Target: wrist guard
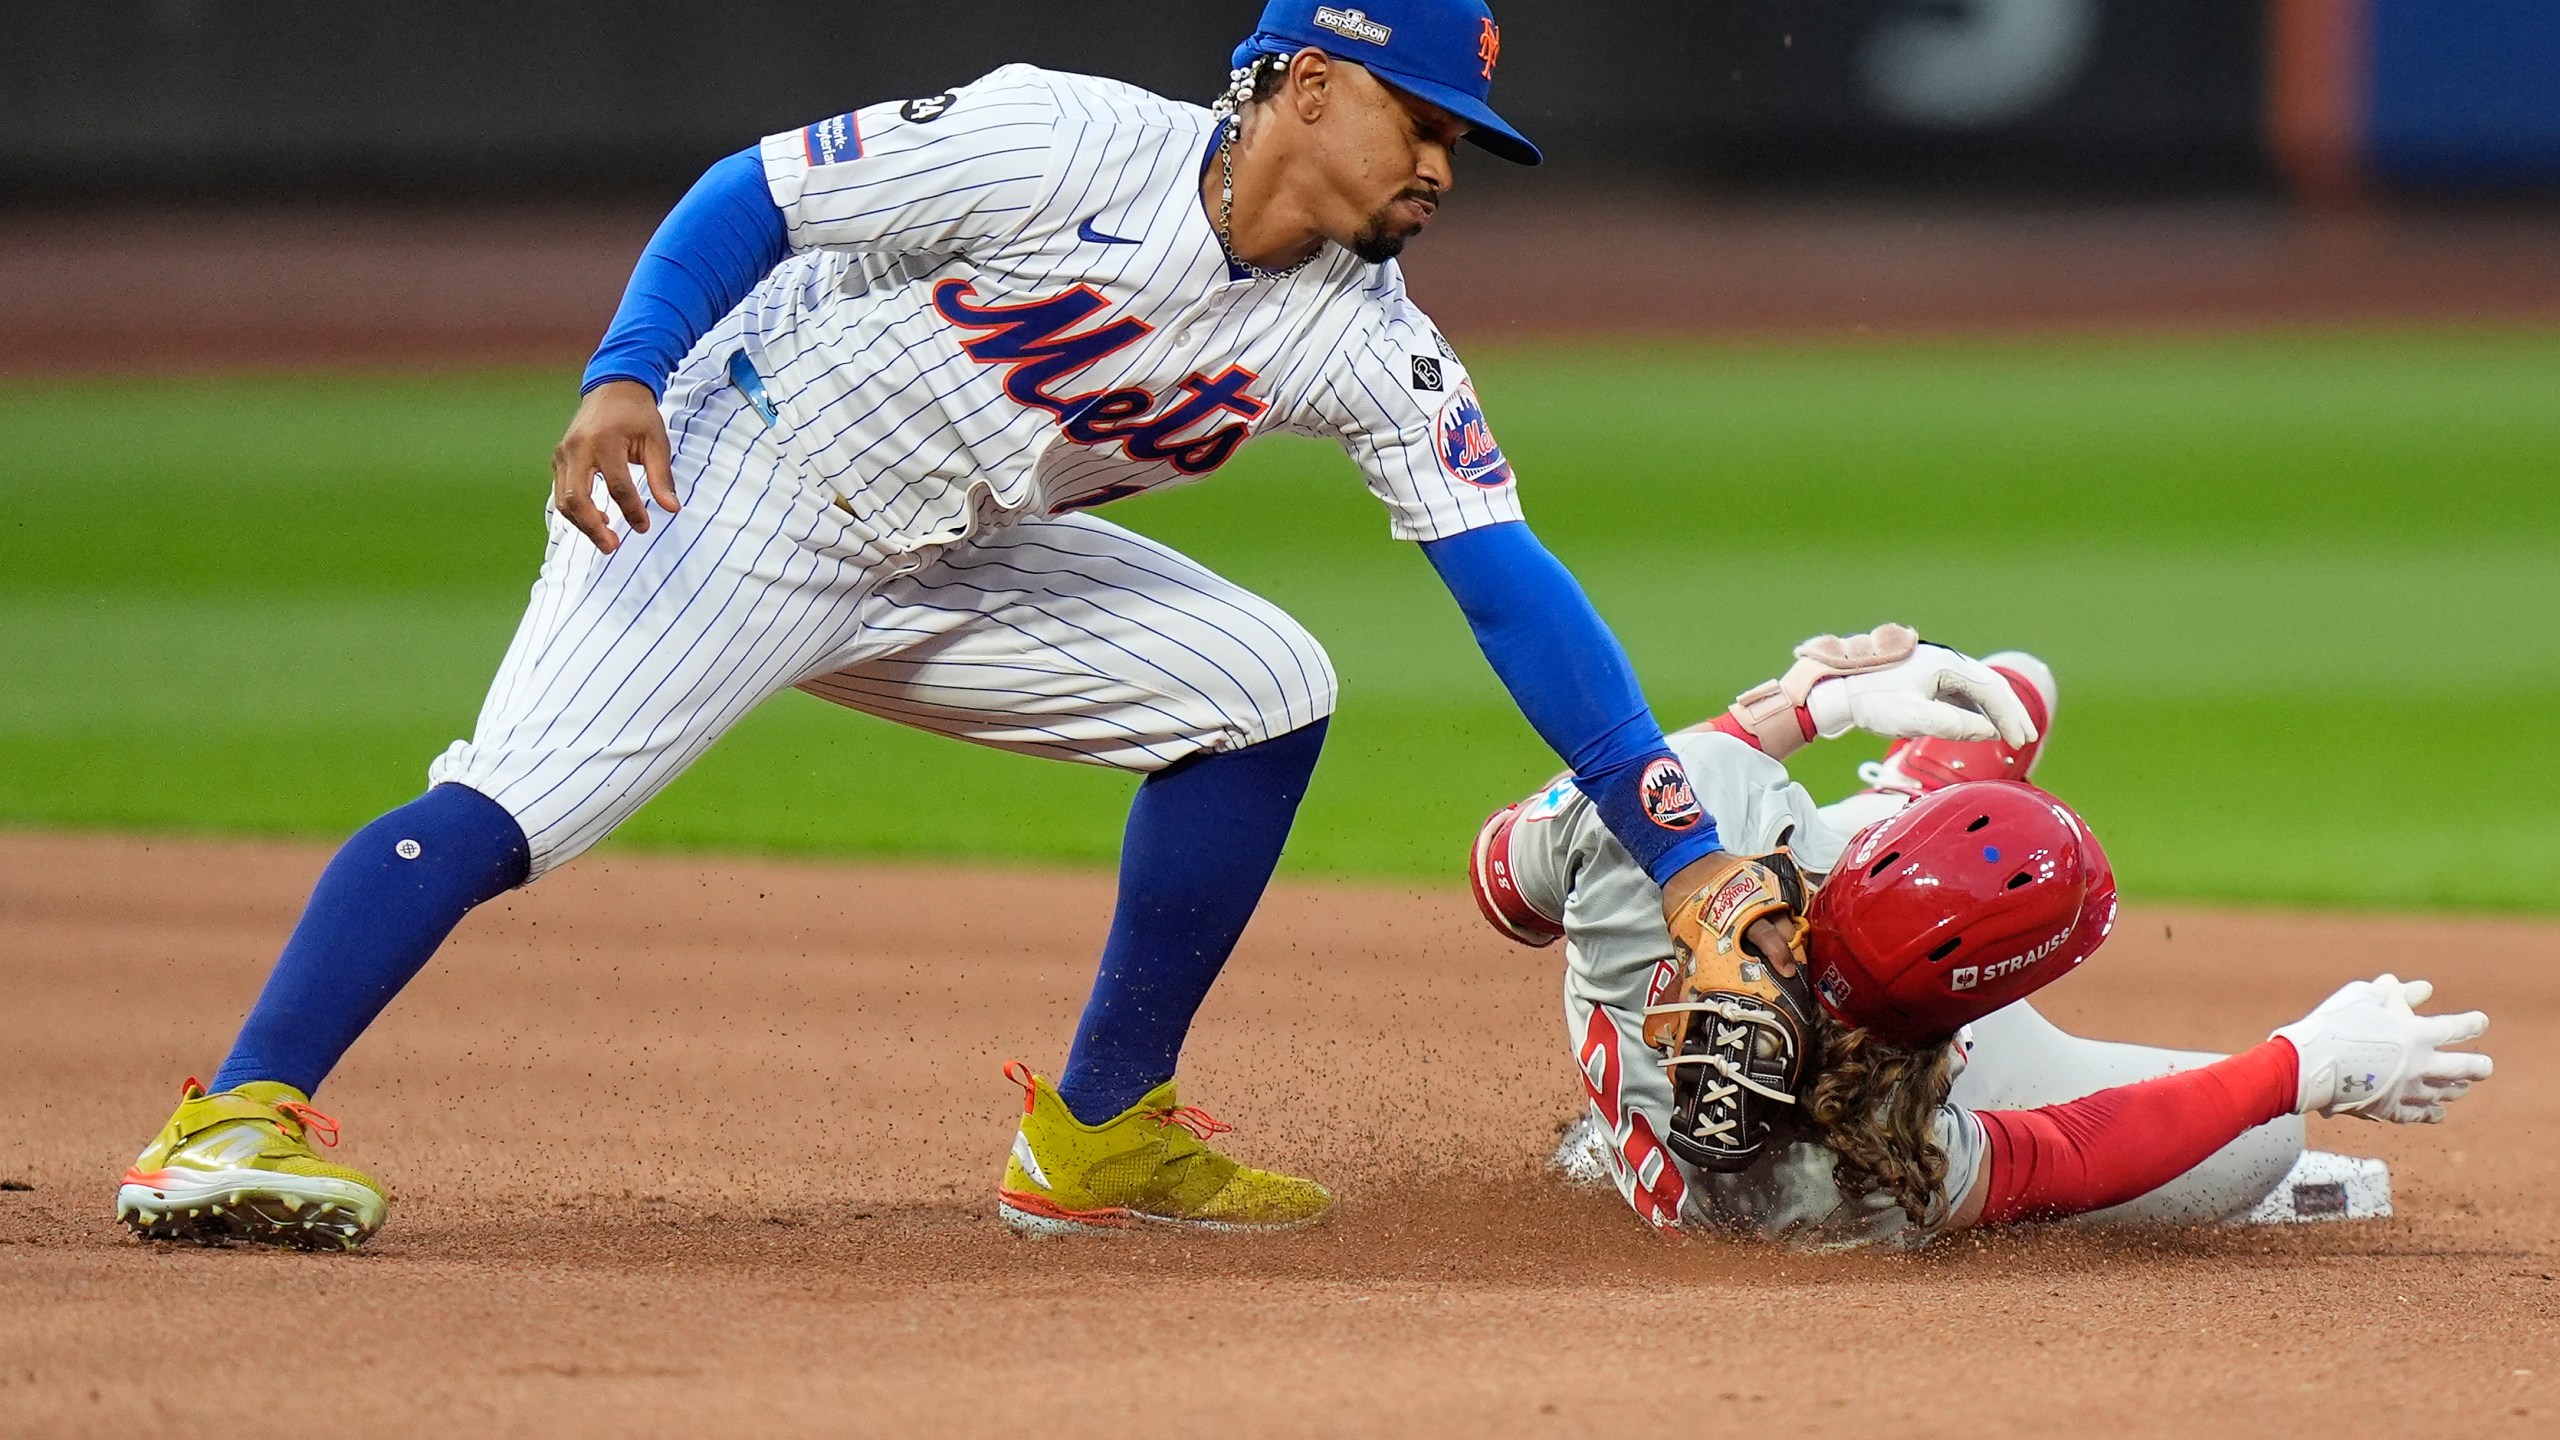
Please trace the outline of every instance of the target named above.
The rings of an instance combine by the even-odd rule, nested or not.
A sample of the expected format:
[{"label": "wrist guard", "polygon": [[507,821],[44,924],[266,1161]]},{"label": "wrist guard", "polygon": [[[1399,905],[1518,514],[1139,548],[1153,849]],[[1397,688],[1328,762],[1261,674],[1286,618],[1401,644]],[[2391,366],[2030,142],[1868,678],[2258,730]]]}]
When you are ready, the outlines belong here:
[{"label": "wrist guard", "polygon": [[1885,669],[1906,660],[1920,644],[1915,630],[1889,622],[1868,633],[1845,638],[1820,634],[1795,647],[1796,662],[1781,678],[1765,681],[1740,695],[1727,712],[1750,740],[1768,756],[1783,760],[1808,743],[1816,732],[1806,705],[1814,687],[1822,680]]}]

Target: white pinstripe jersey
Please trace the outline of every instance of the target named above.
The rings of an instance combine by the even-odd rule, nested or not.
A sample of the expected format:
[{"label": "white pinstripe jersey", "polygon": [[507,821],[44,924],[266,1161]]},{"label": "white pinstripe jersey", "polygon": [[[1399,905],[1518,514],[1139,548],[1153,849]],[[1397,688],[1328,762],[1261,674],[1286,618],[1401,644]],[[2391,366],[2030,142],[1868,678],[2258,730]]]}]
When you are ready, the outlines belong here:
[{"label": "white pinstripe jersey", "polygon": [[[1388,508],[1396,537],[1422,541],[1520,517],[1515,484],[1456,355],[1407,296],[1396,264],[1370,265],[1330,243],[1306,269],[1282,279],[1240,278],[1227,261],[1198,196],[1216,121],[1208,110],[1105,80],[1012,65],[940,98],[877,105],[763,141],[762,164],[795,251],[704,344],[742,343],[766,381],[776,442],[893,552],[943,544],[1014,515],[1075,510],[1209,474],[1251,435],[1278,430],[1338,439]],[[720,357],[697,355],[689,375],[717,375]]]}]

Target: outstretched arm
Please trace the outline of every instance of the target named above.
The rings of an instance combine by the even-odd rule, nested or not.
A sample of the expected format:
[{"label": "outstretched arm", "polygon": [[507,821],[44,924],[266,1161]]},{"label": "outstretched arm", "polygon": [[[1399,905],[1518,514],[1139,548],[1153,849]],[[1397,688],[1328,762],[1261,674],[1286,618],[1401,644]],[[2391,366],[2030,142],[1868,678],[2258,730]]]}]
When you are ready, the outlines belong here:
[{"label": "outstretched arm", "polygon": [[1722,853],[1714,820],[1702,812],[1682,768],[1645,701],[1625,651],[1570,573],[1542,545],[1524,522],[1510,520],[1423,542],[1421,547],[1461,607],[1481,649],[1533,728],[1565,760],[1611,832],[1667,893],[1687,894],[1680,872]]},{"label": "outstretched arm", "polygon": [[1945,1228],[2067,1217],[2124,1203],[2176,1179],[2252,1127],[2291,1113],[2347,1114],[2404,1124],[2441,1121],[2443,1108],[2493,1072],[2486,1055],[2443,1048],[2476,1039],[2488,1025],[2480,1012],[2424,1017],[2413,1010],[2433,993],[2424,981],[2400,982],[2388,974],[2345,986],[2304,1019],[2281,1029],[2259,1046],[2200,1069],[2108,1089],[2069,1103],[2030,1110],[1977,1112],[1988,1147],[1969,1193],[1959,1198]]}]

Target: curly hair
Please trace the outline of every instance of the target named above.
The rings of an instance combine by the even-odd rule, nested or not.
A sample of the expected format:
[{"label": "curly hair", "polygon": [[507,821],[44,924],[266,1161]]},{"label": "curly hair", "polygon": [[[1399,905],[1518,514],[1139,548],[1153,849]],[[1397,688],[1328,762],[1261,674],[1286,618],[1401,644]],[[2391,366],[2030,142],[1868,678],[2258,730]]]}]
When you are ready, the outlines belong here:
[{"label": "curly hair", "polygon": [[1842,1196],[1854,1200],[1877,1191],[1891,1196],[1914,1224],[1928,1224],[1937,1214],[1949,1159],[1935,1137],[1935,1112],[1945,1101],[1952,1083],[1952,1048],[1945,1043],[1919,1049],[1892,1046],[1863,1029],[1846,1028],[1824,1013],[1819,1018],[1820,1069],[1806,1107],[1818,1139],[1836,1154],[1834,1177]]}]

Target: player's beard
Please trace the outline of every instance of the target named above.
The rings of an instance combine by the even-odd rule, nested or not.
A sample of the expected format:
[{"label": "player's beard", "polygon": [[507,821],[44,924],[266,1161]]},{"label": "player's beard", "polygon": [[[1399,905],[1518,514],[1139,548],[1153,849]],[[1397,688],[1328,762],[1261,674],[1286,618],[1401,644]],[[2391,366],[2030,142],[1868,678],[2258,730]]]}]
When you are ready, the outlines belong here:
[{"label": "player's beard", "polygon": [[1437,191],[1416,185],[1407,189],[1373,213],[1355,234],[1349,248],[1363,262],[1375,265],[1396,258],[1419,227],[1399,228],[1394,208],[1405,200],[1422,200],[1437,203]]}]

